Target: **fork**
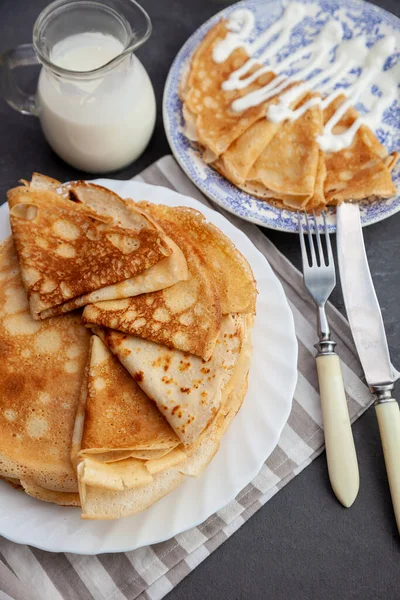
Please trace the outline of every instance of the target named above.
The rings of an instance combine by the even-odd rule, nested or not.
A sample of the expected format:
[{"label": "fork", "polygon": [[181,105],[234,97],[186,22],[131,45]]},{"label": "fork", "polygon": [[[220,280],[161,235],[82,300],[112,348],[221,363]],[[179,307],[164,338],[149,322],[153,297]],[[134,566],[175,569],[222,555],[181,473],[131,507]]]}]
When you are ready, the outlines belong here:
[{"label": "fork", "polygon": [[326,247],[326,256],[324,252],[315,214],[313,214],[316,236],[316,248],[312,236],[309,216],[305,213],[311,264],[307,255],[305,236],[300,212],[298,212],[298,223],[303,269],[304,284],[315,302],[317,308],[319,343],[315,345],[318,351],[316,361],[320,392],[328,469],[331,485],[337,499],[346,507],[351,507],[358,493],[359,487],[359,470],[343,382],[339,358],[335,351],[336,343],[332,340],[325,309],[325,305],[336,284],[335,265],[327,226],[325,212],[323,216]]}]

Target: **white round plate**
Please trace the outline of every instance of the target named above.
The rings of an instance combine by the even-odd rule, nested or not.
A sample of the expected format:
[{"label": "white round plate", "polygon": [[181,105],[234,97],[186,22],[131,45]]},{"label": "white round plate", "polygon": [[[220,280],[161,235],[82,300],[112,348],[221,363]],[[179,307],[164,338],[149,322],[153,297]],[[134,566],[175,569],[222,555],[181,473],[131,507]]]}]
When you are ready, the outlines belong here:
[{"label": "white round plate", "polygon": [[[199,210],[231,239],[250,263],[258,284],[257,314],[252,337],[254,348],[248,391],[242,407],[222,441],[221,448],[200,479],[189,478],[176,490],[142,513],[117,521],[85,521],[80,519],[80,508],[61,507],[34,499],[12,488],[4,482],[0,481],[0,534],[13,541],[55,552],[59,551],[86,554],[126,551],[165,540],[202,522],[231,501],[255,476],[276,445],[290,412],[297,376],[297,345],[292,314],[280,283],[266,260],[245,235],[220,214],[192,199],[165,188],[137,182],[100,179],[95,181],[113,190],[123,197],[162,203],[171,206],[189,206]],[[0,240],[9,234],[7,206],[3,205],[0,210]]]},{"label": "white round plate", "polygon": [[[182,113],[182,105],[179,95],[179,87],[182,75],[189,66],[193,53],[209,29],[239,7],[250,8],[255,14],[257,23],[264,29],[279,19],[284,9],[284,0],[245,0],[226,8],[204,23],[187,41],[177,55],[171,67],[165,86],[163,102],[163,115],[165,131],[175,157],[184,171],[200,190],[212,200],[227,210],[244,219],[272,229],[298,233],[297,216],[295,212],[275,207],[240,190],[203,161],[196,144],[189,141],[184,134],[184,121]],[[306,7],[308,13],[291,37],[291,52],[295,53],[297,49],[307,44],[311,36],[318,33],[330,20],[339,20],[342,24],[345,39],[360,34],[365,35],[370,45],[374,44],[382,35],[393,35],[398,39],[397,50],[387,61],[387,66],[393,68],[399,60],[400,36],[400,19],[381,8],[360,0],[295,0]],[[376,132],[379,139],[390,153],[400,148],[400,104],[398,103],[386,112],[380,127]],[[392,199],[361,203],[361,221],[363,226],[372,224],[388,217],[400,210],[400,192]],[[331,232],[336,231],[336,209],[330,206],[327,210],[328,227]],[[400,186],[400,164],[398,164],[393,175],[396,184]],[[319,229],[323,228],[322,217],[318,217]]]}]

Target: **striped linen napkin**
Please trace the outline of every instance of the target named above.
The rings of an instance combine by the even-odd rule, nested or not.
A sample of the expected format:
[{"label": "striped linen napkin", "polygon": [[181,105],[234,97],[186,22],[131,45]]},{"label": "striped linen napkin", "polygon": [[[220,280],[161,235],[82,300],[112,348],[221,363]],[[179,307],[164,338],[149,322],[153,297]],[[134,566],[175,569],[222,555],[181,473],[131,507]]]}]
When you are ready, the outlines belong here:
[{"label": "striped linen napkin", "polygon": [[[230,536],[277,492],[324,450],[322,421],[314,356],[317,338],[315,312],[312,302],[303,287],[301,275],[256,226],[241,220],[221,210],[228,219],[245,233],[265,256],[284,287],[294,318],[299,348],[298,381],[294,396],[292,410],[277,447],[265,463],[256,478],[227,506],[200,525],[165,542],[126,553],[89,556],[48,553],[31,547],[18,545],[0,537],[0,600],[76,600],[160,600],[212,552]],[[333,337],[338,343],[337,348],[341,361],[351,420],[357,419],[372,403],[371,394],[362,379],[363,375],[351,337],[349,325],[333,306],[329,304],[328,311]],[[194,198],[205,204],[210,204],[187,178],[171,156],[166,156],[144,171],[136,180],[167,187]]]}]

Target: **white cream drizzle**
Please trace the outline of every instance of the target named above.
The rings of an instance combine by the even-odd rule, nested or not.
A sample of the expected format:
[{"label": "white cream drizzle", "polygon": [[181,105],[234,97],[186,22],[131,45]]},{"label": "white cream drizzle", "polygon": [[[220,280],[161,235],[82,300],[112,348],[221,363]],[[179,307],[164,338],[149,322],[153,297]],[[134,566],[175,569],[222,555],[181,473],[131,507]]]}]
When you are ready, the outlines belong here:
[{"label": "white cream drizzle", "polygon": [[[393,86],[391,77],[385,72],[381,72],[388,56],[392,54],[395,48],[395,37],[388,37],[380,40],[373,46],[367,55],[364,68],[358,80],[346,92],[347,99],[339,107],[325,126],[323,134],[317,138],[319,144],[322,150],[336,152],[351,145],[355,134],[364,122],[374,129],[378,127],[384,112],[397,98],[397,86],[395,81]],[[340,134],[333,134],[333,128],[337,125],[348,109],[359,101],[362,95],[375,81],[379,81],[379,87],[382,94],[381,97],[377,97],[371,110],[367,115],[358,117],[347,131]]]},{"label": "white cream drizzle", "polygon": [[[314,106],[328,107],[341,93],[348,97],[335,112],[326,125],[322,134],[317,139],[321,149],[327,152],[336,152],[350,146],[359,127],[364,123],[373,129],[379,127],[383,114],[397,98],[398,83],[391,73],[383,71],[385,60],[395,51],[395,40],[393,36],[381,39],[369,50],[364,37],[358,37],[342,42],[343,32],[339,21],[330,21],[310,45],[300,49],[296,56],[291,55],[278,62],[277,56],[290,40],[292,29],[306,14],[306,6],[292,2],[278,21],[252,41],[248,42],[255,25],[255,16],[249,9],[240,9],[231,14],[227,24],[229,32],[213,49],[213,60],[217,63],[222,63],[238,48],[244,48],[250,58],[238,69],[232,72],[222,84],[222,90],[243,90],[265,73],[272,72],[277,76],[266,85],[235,100],[231,105],[232,111],[241,112],[258,105],[279,94],[279,101],[268,108],[266,116],[271,122],[294,121]],[[377,85],[381,93],[374,101],[369,112],[359,117],[347,131],[334,135],[333,130],[350,106],[354,106],[373,84]],[[331,91],[355,66],[363,70],[355,82],[348,87]],[[300,59],[307,59],[307,65],[289,77],[284,72]],[[298,109],[294,108],[304,95],[314,90],[320,92],[325,98],[313,97]],[[329,63],[331,52],[336,47],[335,59]],[[245,75],[257,65],[262,65],[249,75]],[[256,58],[252,57],[266,46]],[[328,62],[327,68],[322,68]]]},{"label": "white cream drizzle", "polygon": [[[331,22],[325,26],[316,39],[311,50],[311,56],[307,67],[299,70],[295,76],[296,80],[305,79],[309,78],[312,73],[321,66],[326,59],[332,46],[340,42],[342,38],[342,32],[340,26],[335,22]],[[293,58],[291,55],[279,63],[278,68],[273,69],[278,72],[279,84],[282,80],[282,85],[278,85],[279,90],[272,84],[276,81],[274,80],[269,84],[244,96],[231,104],[234,111],[241,112],[252,106],[255,106],[271,98],[286,87],[295,79],[284,76],[282,72],[293,63]],[[280,102],[273,113],[268,113],[268,118],[274,122],[278,122],[288,118],[287,110],[291,112],[290,105],[302,96],[307,91],[313,87],[312,81],[306,81],[294,87],[280,97]],[[305,50],[304,54],[310,53],[310,48]],[[271,72],[271,66],[267,69]],[[323,80],[327,76],[323,74]]]},{"label": "white cream drizzle", "polygon": [[253,13],[247,9],[237,9],[232,15],[228,23],[228,29],[230,30],[224,39],[214,47],[213,54],[213,60],[218,63],[221,63],[228,59],[232,52],[236,49],[242,47],[248,51],[249,45],[245,40],[250,36],[255,24],[255,18]]}]

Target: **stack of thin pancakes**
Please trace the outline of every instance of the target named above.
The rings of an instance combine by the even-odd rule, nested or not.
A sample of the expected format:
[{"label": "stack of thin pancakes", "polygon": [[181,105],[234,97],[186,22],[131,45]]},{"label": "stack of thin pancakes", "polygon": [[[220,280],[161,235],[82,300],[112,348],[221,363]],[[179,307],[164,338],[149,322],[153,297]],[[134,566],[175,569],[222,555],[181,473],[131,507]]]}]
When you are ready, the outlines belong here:
[{"label": "stack of thin pancakes", "polygon": [[110,519],[129,515],[146,508],[178,486],[188,476],[199,476],[217,451],[223,435],[241,405],[246,391],[251,352],[250,333],[255,312],[256,286],[250,266],[227,237],[195,210],[123,200],[111,191],[82,181],[65,185],[36,173],[31,181],[8,192],[12,236],[0,248],[0,476],[35,498],[60,504],[81,506],[83,518]]},{"label": "stack of thin pancakes", "polygon": [[[223,63],[213,61],[213,49],[229,32],[225,21],[221,21],[210,30],[196,50],[189,69],[182,80],[180,90],[186,127],[185,131],[188,138],[198,143],[203,152],[203,159],[235,185],[244,191],[278,206],[294,210],[321,211],[326,205],[336,205],[347,200],[358,201],[392,197],[396,192],[391,173],[399,157],[398,152],[390,155],[367,126],[363,125],[358,129],[351,146],[335,153],[326,153],[320,149],[317,138],[332,115],[346,99],[345,95],[338,96],[324,111],[319,104],[313,106],[296,120],[277,123],[269,121],[266,115],[269,106],[276,103],[287,88],[265,102],[238,113],[230,109],[233,101],[265,86],[277,76],[272,71],[265,73],[243,89],[228,91],[222,89],[222,83],[248,60],[249,56],[243,47],[235,49]],[[349,108],[332,132],[338,134],[350,128],[359,115],[354,108]],[[294,108],[299,108],[312,97],[321,95],[314,92],[303,96]],[[249,74],[254,72],[262,65],[255,63]]]}]

